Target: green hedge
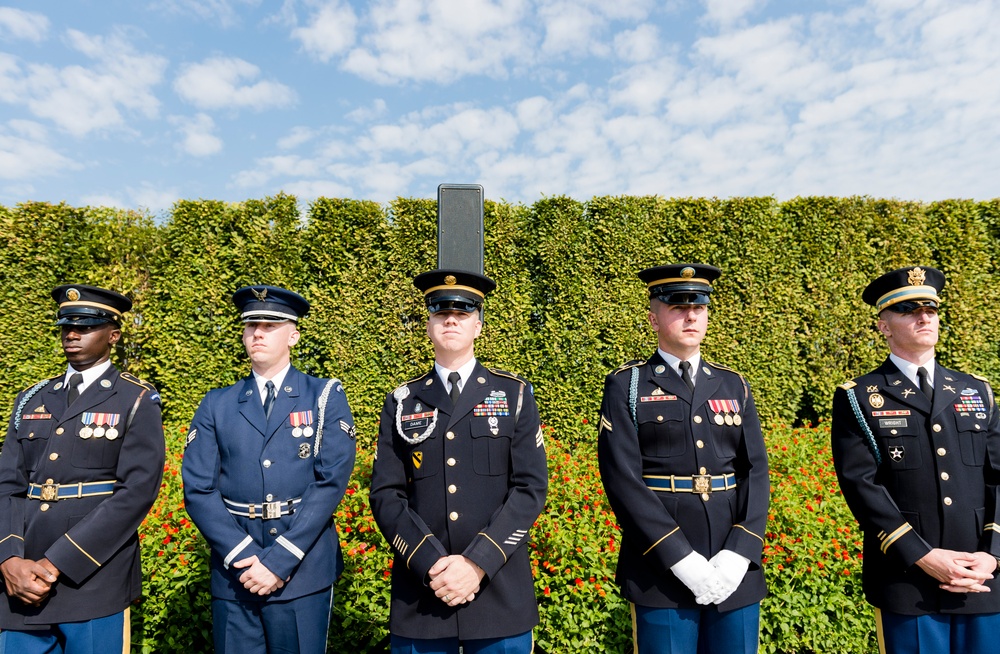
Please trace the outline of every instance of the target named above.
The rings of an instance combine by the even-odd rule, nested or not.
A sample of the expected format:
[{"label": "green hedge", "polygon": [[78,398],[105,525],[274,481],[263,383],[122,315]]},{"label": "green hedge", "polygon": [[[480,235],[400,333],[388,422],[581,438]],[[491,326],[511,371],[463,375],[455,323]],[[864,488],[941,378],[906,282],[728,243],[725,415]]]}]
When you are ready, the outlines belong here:
[{"label": "green hedge", "polygon": [[[481,360],[531,378],[548,431],[568,452],[591,443],[604,373],[627,359],[647,356],[656,345],[646,321],[646,298],[636,270],[671,261],[703,261],[721,267],[704,355],[742,370],[751,382],[763,420],[771,429],[826,419],[834,385],[875,366],[886,354],[869,308],[860,302],[860,291],[876,274],[911,262],[935,265],[947,274],[939,355],[942,363],[999,380],[1000,291],[993,281],[999,259],[1000,200],[922,203],[864,198],[802,198],[666,199],[658,197],[598,197],[585,202],[554,196],[529,205],[486,201],[486,272],[500,283],[487,305],[486,326],[477,351]],[[348,199],[319,199],[303,211],[293,196],[280,195],[236,204],[205,200],[178,202],[161,223],[131,211],[34,203],[0,208],[0,223],[9,240],[0,249],[0,273],[8,320],[0,338],[0,391],[10,405],[17,391],[64,366],[52,320],[51,288],[65,282],[94,283],[126,292],[137,304],[115,361],[160,388],[169,432],[179,434],[207,389],[231,383],[249,370],[229,296],[241,284],[270,283],[294,288],[310,298],[314,310],[304,321],[294,363],[310,373],[343,379],[359,426],[358,494],[365,496],[364,459],[373,450],[382,397],[399,382],[426,370],[433,354],[424,333],[425,314],[411,276],[435,266],[435,202],[400,198],[387,206]],[[382,629],[385,585],[374,578],[383,571],[363,568],[343,581],[366,597],[362,614],[337,600],[344,631],[361,639],[366,617],[373,637]],[[594,620],[584,624],[567,611],[570,594],[558,602],[542,600],[548,633],[587,639],[602,632]],[[161,634],[171,612],[151,610],[136,619],[147,634]],[[178,503],[168,520],[145,528],[188,530]],[[195,531],[183,578],[204,562]],[[206,585],[194,583],[180,605],[198,607]],[[165,489],[166,502],[178,488],[172,474]],[[619,605],[599,603],[622,623]],[[783,633],[766,631],[771,642],[786,642]],[[810,587],[807,582],[789,591],[797,598]],[[581,571],[579,576],[591,597],[590,576]],[[385,548],[380,536],[371,535],[371,545]],[[554,479],[553,498],[563,490]]]}]

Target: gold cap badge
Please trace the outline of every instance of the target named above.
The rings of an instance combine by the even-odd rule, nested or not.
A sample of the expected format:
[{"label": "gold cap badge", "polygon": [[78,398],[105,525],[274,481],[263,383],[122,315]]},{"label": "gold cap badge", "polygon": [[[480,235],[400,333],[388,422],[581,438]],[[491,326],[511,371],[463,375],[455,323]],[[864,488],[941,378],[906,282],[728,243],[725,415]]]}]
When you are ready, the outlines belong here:
[{"label": "gold cap badge", "polygon": [[264,301],[267,295],[267,289],[265,288],[259,292],[255,289],[251,287],[251,291],[258,301]]},{"label": "gold cap badge", "polygon": [[693,278],[695,274],[694,268],[690,267],[685,267],[681,272],[681,277],[687,279]]},{"label": "gold cap badge", "polygon": [[451,275],[447,275],[444,279],[444,283],[447,285],[452,285],[456,284],[457,280],[456,276]]},{"label": "gold cap badge", "polygon": [[919,286],[924,284],[926,275],[925,271],[919,267],[915,267],[908,272],[908,284],[914,286]]},{"label": "gold cap badge", "polygon": [[76,288],[71,288],[66,291],[66,296],[69,301],[76,301],[80,299],[80,293]]}]

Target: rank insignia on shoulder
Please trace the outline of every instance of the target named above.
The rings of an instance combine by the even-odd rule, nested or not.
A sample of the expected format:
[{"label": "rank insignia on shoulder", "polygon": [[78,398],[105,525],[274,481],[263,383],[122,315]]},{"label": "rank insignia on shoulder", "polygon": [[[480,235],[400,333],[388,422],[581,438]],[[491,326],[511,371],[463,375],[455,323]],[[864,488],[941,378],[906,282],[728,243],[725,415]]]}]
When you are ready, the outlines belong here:
[{"label": "rank insignia on shoulder", "polygon": [[536,448],[540,448],[544,445],[543,432],[541,425],[536,434]]},{"label": "rank insignia on shoulder", "polygon": [[609,432],[613,432],[612,423],[606,416],[602,415],[600,423],[600,428],[602,431],[605,430]]},{"label": "rank insignia on shoulder", "polygon": [[197,429],[191,429],[188,434],[186,438],[185,447],[189,445],[195,440],[197,433]]},{"label": "rank insignia on shoulder", "polygon": [[356,436],[356,426],[352,424],[349,424],[342,420],[341,419],[340,424],[341,429],[346,433],[351,440],[355,440]]}]

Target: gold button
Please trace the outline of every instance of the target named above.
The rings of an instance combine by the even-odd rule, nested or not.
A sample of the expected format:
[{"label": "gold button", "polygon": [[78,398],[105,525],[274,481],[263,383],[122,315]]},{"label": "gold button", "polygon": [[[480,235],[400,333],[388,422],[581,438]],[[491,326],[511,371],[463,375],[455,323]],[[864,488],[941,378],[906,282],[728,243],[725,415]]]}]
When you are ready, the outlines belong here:
[{"label": "gold button", "polygon": [[457,462],[455,458],[449,458],[447,461],[447,465],[450,466],[455,466]]},{"label": "gold button", "polygon": [[937,454],[940,456],[945,456],[946,454],[946,449],[942,447],[937,449]]},{"label": "gold button", "polygon": [[271,465],[271,461],[269,460],[264,460],[262,465],[264,466],[262,467],[269,468]]},{"label": "gold button", "polygon": [[702,421],[702,419],[700,415],[695,415],[697,416],[694,416],[693,420],[696,424],[700,424]]},{"label": "gold button", "polygon": [[945,497],[943,501],[946,506],[950,506],[952,503],[952,499],[949,497]]},{"label": "gold button", "polygon": [[703,441],[699,440],[697,441],[696,442],[696,446],[699,448],[703,448],[704,446],[704,445]]},{"label": "gold button", "polygon": [[449,515],[450,520],[455,521],[457,521],[459,514],[456,512],[451,512]]},{"label": "gold button", "polygon": [[939,424],[934,424],[931,429],[935,432],[939,432],[942,430],[942,426]]},{"label": "gold button", "polygon": [[60,427],[55,430],[55,433],[58,435],[64,433],[64,428]]},{"label": "gold button", "polygon": [[51,478],[48,478],[45,483],[48,484],[53,484],[54,482],[55,481]]},{"label": "gold button", "polygon": [[453,494],[453,493],[457,492],[457,486],[453,484],[448,486],[448,492]]},{"label": "gold button", "polygon": [[49,504],[45,503],[42,503],[40,506],[40,510],[44,512],[45,511],[49,510]]},{"label": "gold button", "polygon": [[896,435],[898,433],[896,429],[893,429],[889,432],[893,435]]},{"label": "gold button", "polygon": [[946,472],[942,472],[940,476],[942,480],[946,480],[945,481],[949,480],[950,477],[948,473]]},{"label": "gold button", "polygon": [[980,425],[978,423],[974,425],[974,428],[977,430],[981,429]]},{"label": "gold button", "polygon": [[57,460],[59,456],[58,453],[57,453],[54,452],[49,455],[49,459],[52,461],[53,461]]},{"label": "gold button", "polygon": [[32,432],[28,434],[28,438],[30,439],[34,437],[34,433]]},{"label": "gold button", "polygon": [[705,467],[701,467],[698,473],[703,475],[707,473],[707,469]]},{"label": "gold button", "polygon": [[447,431],[446,438],[450,440],[451,440],[455,438],[455,436],[454,432],[449,431],[448,433]]},{"label": "gold button", "polygon": [[659,422],[662,422],[664,419],[662,415],[656,417]]}]

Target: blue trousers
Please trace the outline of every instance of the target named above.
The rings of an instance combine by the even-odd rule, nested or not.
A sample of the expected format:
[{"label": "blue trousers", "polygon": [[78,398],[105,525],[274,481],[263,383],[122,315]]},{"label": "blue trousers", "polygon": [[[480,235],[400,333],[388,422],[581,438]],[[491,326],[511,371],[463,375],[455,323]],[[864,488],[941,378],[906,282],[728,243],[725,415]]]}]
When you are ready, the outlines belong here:
[{"label": "blue trousers", "polygon": [[930,652],[936,654],[995,654],[998,650],[997,638],[1000,633],[1000,613],[963,615],[953,614],[904,615],[876,609],[875,613],[879,648],[880,654],[901,654]]},{"label": "blue trousers", "polygon": [[759,603],[722,613],[714,608],[698,609],[681,609],[655,608],[632,604],[633,636],[637,654],[756,654],[759,642]]},{"label": "blue trousers", "polygon": [[[517,636],[498,638],[468,640],[460,641],[464,654],[531,654],[534,642],[530,631]],[[457,638],[427,639],[412,639],[392,634],[390,639],[391,643],[391,654],[458,654],[460,642]]]},{"label": "blue trousers", "polygon": [[214,649],[217,654],[322,654],[326,652],[327,639],[333,599],[333,587],[302,597],[280,602],[212,600]]},{"label": "blue trousers", "polygon": [[105,617],[82,622],[56,624],[42,631],[0,631],[0,654],[113,654],[118,652],[128,654],[130,649],[130,617],[129,608],[124,611]]}]

